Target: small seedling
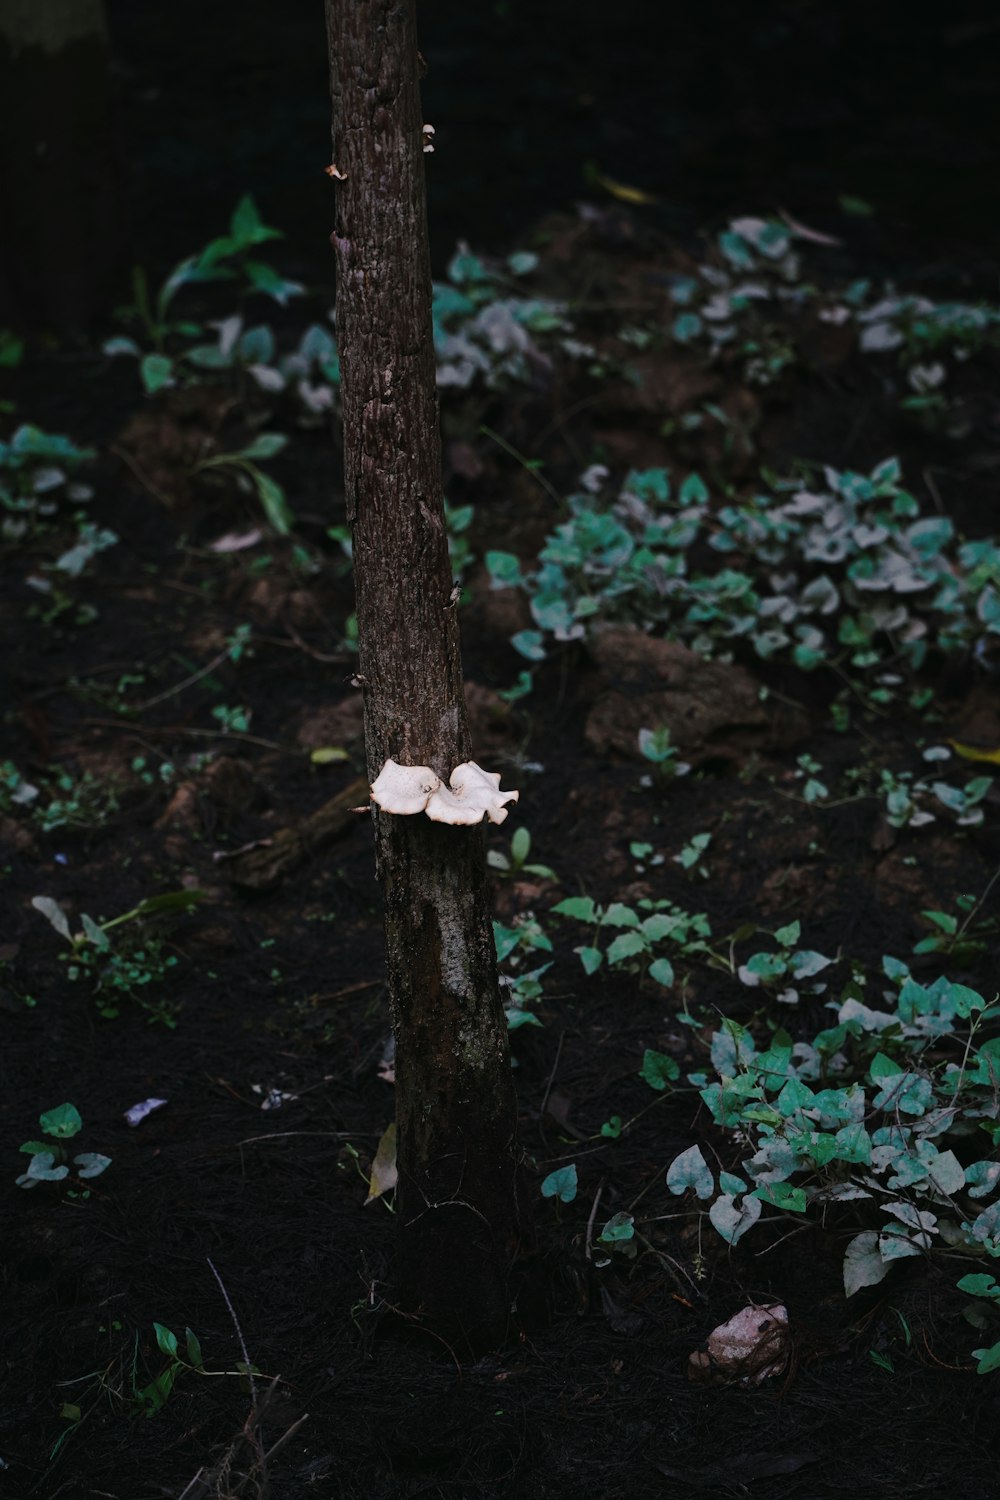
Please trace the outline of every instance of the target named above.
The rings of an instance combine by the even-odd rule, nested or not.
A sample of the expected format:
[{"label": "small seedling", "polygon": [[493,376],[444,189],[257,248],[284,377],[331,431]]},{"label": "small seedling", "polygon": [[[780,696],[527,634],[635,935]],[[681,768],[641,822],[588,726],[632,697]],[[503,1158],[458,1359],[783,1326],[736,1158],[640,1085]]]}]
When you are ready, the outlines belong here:
[{"label": "small seedling", "polygon": [[691,769],[690,765],[680,760],[678,748],[671,744],[670,730],[662,725],[654,729],[640,728],[638,735],[638,747],[643,757],[655,767],[655,774],[659,780],[664,781],[687,774]]},{"label": "small seedling", "polygon": [[[43,1182],[65,1181],[71,1174],[69,1151],[62,1143],[76,1136],[82,1128],[83,1120],[74,1105],[65,1103],[42,1114],[39,1118],[40,1129],[49,1139],[45,1141],[30,1140],[21,1145],[19,1151],[31,1157],[26,1172],[16,1178],[16,1184],[23,1188],[32,1188]],[[95,1152],[80,1152],[71,1158],[76,1170],[73,1176],[74,1183],[85,1182],[102,1174],[111,1163],[111,1158]],[[81,1196],[89,1197],[89,1189],[84,1188]]]},{"label": "small seedling", "polygon": [[709,878],[710,870],[701,862],[712,840],[712,836],[708,831],[694,835],[691,839],[674,858],[674,862],[678,863],[687,872],[699,875],[703,878]]},{"label": "small seedling", "polygon": [[135,907],[113,919],[97,922],[85,914],[80,914],[81,932],[72,934],[66,913],[53,898],[42,896],[33,897],[32,906],[44,916],[69,946],[67,975],[73,981],[85,978],[92,984],[98,1000],[99,1013],[106,1018],[115,1018],[119,1013],[114,997],[125,995],[134,997],[151,1018],[173,1028],[176,1022],[168,1005],[142,996],[146,987],[162,980],[176,963],[176,958],[163,956],[161,939],[147,935],[133,942],[113,944],[108,934],[123,925],[152,917],[190,910],[204,898],[203,891],[184,889],[145,899]]},{"label": "small seedling", "polygon": [[294,524],[294,516],[289,506],[282,486],[260,468],[259,461],[273,458],[282,451],[288,440],[282,433],[261,433],[243,449],[215,455],[200,461],[193,470],[193,474],[235,473],[238,483],[256,493],[268,521],[275,531],[284,537],[290,533]]},{"label": "small seedling", "polygon": [[554,871],[547,865],[536,863],[527,863],[531,847],[531,836],[528,828],[520,827],[512,835],[507,853],[495,850],[488,851],[487,858],[489,865],[504,878],[510,878],[522,872],[535,875],[543,879],[554,880],[558,879]]}]

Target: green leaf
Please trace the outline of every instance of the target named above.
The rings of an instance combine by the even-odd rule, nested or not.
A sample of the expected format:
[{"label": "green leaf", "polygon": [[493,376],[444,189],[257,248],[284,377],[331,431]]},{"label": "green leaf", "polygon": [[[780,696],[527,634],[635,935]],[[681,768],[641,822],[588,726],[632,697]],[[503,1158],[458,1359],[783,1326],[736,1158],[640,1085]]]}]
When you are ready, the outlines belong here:
[{"label": "green leaf", "polygon": [[178,1341],[176,1335],[164,1325],[154,1322],[153,1326],[158,1346],[161,1352],[170,1357],[176,1357],[178,1350]]},{"label": "green leaf", "polygon": [[870,1077],[875,1081],[902,1073],[903,1069],[898,1063],[882,1052],[878,1052],[872,1060],[870,1067]]},{"label": "green leaf", "polygon": [[294,515],[286,500],[283,488],[272,477],[253,467],[252,478],[267,519],[273,528],[281,535],[288,535],[294,523]]},{"label": "green leaf", "polygon": [[280,433],[264,432],[259,434],[249,445],[239,451],[238,457],[250,460],[270,459],[274,457],[284,449],[288,441],[287,436]]},{"label": "green leaf", "polygon": [[714,1181],[712,1173],[699,1146],[692,1145],[674,1159],[667,1170],[666,1183],[672,1194],[679,1195],[692,1188],[699,1199],[706,1200],[712,1197],[714,1190]]},{"label": "green leaf", "polygon": [[865,1231],[851,1240],[847,1247],[843,1268],[845,1296],[849,1298],[864,1287],[878,1284],[888,1274],[889,1266],[883,1259],[879,1250],[879,1236],[873,1231]]},{"label": "green leaf", "polygon": [[591,976],[598,969],[603,961],[603,955],[600,949],[588,946],[578,946],[574,950],[578,955],[586,973]]},{"label": "green leaf", "polygon": [[517,652],[529,660],[538,661],[545,659],[546,655],[542,632],[535,630],[526,629],[518,632],[511,638],[511,644]]},{"label": "green leaf", "polygon": [[77,1135],[82,1128],[82,1119],[77,1109],[70,1103],[66,1103],[40,1115],[39,1123],[44,1133],[59,1139],[67,1139]]},{"label": "green leaf", "polygon": [[852,1163],[870,1165],[872,1161],[872,1144],[871,1139],[863,1124],[859,1122],[847,1124],[836,1132],[835,1138],[836,1148],[835,1155],[837,1159]]},{"label": "green leaf", "polygon": [[24,341],[10,330],[5,328],[0,330],[0,368],[14,369],[20,364],[24,351]]},{"label": "green leaf", "polygon": [[801,922],[797,920],[776,930],[774,934],[775,940],[783,947],[791,948],[798,942],[801,934]]},{"label": "green leaf", "polygon": [[744,970],[750,975],[764,981],[780,977],[787,972],[787,961],[780,955],[763,952],[751,956],[741,968],[741,978]]},{"label": "green leaf", "polygon": [[613,965],[623,962],[646,951],[646,941],[643,935],[637,932],[625,932],[616,937],[609,946],[607,952],[608,962]]},{"label": "green leaf", "polygon": [[574,1163],[560,1168],[547,1175],[541,1185],[541,1193],[543,1197],[558,1197],[561,1202],[568,1203],[577,1197],[578,1185],[577,1167]]},{"label": "green leaf", "polygon": [[68,1177],[69,1169],[66,1165],[55,1165],[55,1156],[50,1149],[33,1155],[27,1166],[26,1172],[16,1179],[17,1184],[23,1187],[30,1187],[41,1181],[58,1181]]},{"label": "green leaf", "polygon": [[1000,1368],[1000,1340],[989,1349],[980,1349],[973,1351],[973,1355],[979,1362],[977,1366],[977,1374],[986,1374]]},{"label": "green leaf", "polygon": [[519,930],[506,927],[494,920],[493,925],[494,938],[497,958],[497,963],[503,963],[518,946],[520,938]]},{"label": "green leaf", "polygon": [[709,1210],[710,1220],[717,1231],[729,1244],[735,1245],[760,1217],[762,1209],[759,1199],[749,1196],[744,1198],[741,1205],[737,1207],[731,1195],[724,1194],[714,1201]]},{"label": "green leaf", "polygon": [[965,1170],[965,1180],[968,1186],[970,1196],[974,1198],[981,1198],[986,1196],[996,1185],[1000,1179],[1000,1161],[992,1161],[984,1159],[970,1164]]},{"label": "green leaf", "polygon": [[679,1066],[675,1060],[667,1055],[647,1048],[644,1052],[640,1075],[654,1091],[663,1092],[670,1082],[674,1081],[679,1077],[680,1071]]},{"label": "green leaf", "polygon": [[778,1095],[775,1104],[777,1108],[786,1118],[801,1109],[806,1108],[812,1103],[814,1096],[811,1090],[798,1079],[790,1078],[785,1084]]},{"label": "green leaf", "polygon": [[145,898],[135,909],[135,916],[142,917],[150,915],[190,910],[206,898],[206,892],[196,888],[187,888],[161,894],[157,896]]},{"label": "green leaf", "polygon": [[506,1007],[505,1014],[508,1030],[513,1031],[527,1025],[541,1026],[543,1024],[535,1014],[530,1011],[518,1006]]},{"label": "green leaf", "polygon": [[813,976],[829,966],[834,961],[818,952],[810,950],[799,950],[792,955],[791,966],[793,977],[798,980]]},{"label": "green leaf", "polygon": [[200,1370],[204,1368],[202,1351],[199,1339],[189,1326],[185,1330],[185,1339],[188,1358],[190,1363]]},{"label": "green leaf", "polygon": [[980,1273],[967,1275],[961,1278],[957,1284],[958,1289],[972,1295],[983,1297],[1000,1303],[1000,1287],[992,1275]]},{"label": "green leaf", "polygon": [[582,922],[589,923],[594,921],[596,915],[595,904],[590,897],[573,897],[564,899],[551,908],[553,913],[569,917]]},{"label": "green leaf", "polygon": [[91,1152],[84,1152],[76,1155],[73,1159],[79,1169],[77,1174],[80,1179],[90,1179],[101,1175],[111,1164],[112,1159],[99,1153]]},{"label": "green leaf", "polygon": [[107,950],[110,946],[110,940],[101,926],[85,913],[81,913],[80,920],[84,935],[95,947],[102,951]]},{"label": "green leaf", "polygon": [[523,583],[520,561],[516,555],[501,551],[487,551],[485,555],[485,563],[492,583],[497,586],[510,587]]},{"label": "green leaf", "polygon": [[795,1212],[805,1212],[808,1204],[804,1190],[782,1181],[759,1185],[750,1196],[783,1210]]},{"label": "green leaf", "polygon": [[633,909],[620,902],[612,902],[602,915],[602,925],[634,929],[640,927],[640,920]]},{"label": "green leaf", "polygon": [[678,498],[682,506],[706,504],[709,498],[709,491],[698,473],[690,473],[680,487]]},{"label": "green leaf", "polygon": [[173,1388],[180,1365],[171,1364],[151,1383],[139,1391],[137,1399],[144,1409],[146,1417],[150,1418],[164,1406]]},{"label": "green leaf", "polygon": [[523,865],[527,858],[531,847],[531,836],[529,830],[524,827],[519,827],[511,837],[510,846],[511,856],[517,866]]},{"label": "green leaf", "polygon": [[605,1224],[600,1236],[600,1242],[607,1244],[625,1242],[633,1239],[635,1233],[633,1216],[622,1211],[618,1211]]},{"label": "green leaf", "polygon": [[230,220],[230,235],[237,249],[282,237],[281,232],[263,224],[253,198],[249,195],[245,195],[238,204]]},{"label": "green leaf", "polygon": [[656,983],[669,988],[674,984],[675,977],[673,967],[668,959],[662,957],[657,959],[649,966],[648,974]]},{"label": "green leaf", "polygon": [[622,1133],[622,1121],[620,1115],[613,1115],[610,1119],[603,1124],[600,1129],[600,1133],[603,1138],[610,1139],[618,1139]]},{"label": "green leaf", "polygon": [[140,373],[144,389],[147,395],[152,395],[164,388],[173,384],[173,362],[168,356],[156,353],[151,353],[144,356],[140,363]]},{"label": "green leaf", "polygon": [[68,921],[64,911],[54,899],[44,896],[35,896],[31,902],[32,907],[44,916],[61,936],[68,941],[72,942],[71,934]]},{"label": "green leaf", "polygon": [[275,301],[284,306],[291,297],[302,294],[305,290],[302,285],[285,279],[271,266],[262,262],[248,260],[244,264],[244,272],[254,289],[272,297]]}]

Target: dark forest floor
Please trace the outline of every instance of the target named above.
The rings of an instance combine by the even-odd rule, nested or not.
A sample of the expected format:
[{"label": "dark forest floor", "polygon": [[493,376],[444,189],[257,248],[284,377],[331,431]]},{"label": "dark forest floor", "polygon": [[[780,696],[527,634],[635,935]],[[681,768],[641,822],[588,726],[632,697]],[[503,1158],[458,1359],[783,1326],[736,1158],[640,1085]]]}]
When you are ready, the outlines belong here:
[{"label": "dark forest floor", "polygon": [[[753,1233],[731,1248],[663,1178],[672,1159],[696,1142],[715,1167],[737,1172],[746,1147],[715,1125],[688,1074],[706,1068],[712,1028],[729,1015],[760,1039],[782,1023],[797,1042],[834,1023],[825,1005],[864,971],[876,1004],[883,956],[904,958],[925,984],[942,972],[993,999],[999,947],[996,758],[928,763],[923,751],[957,741],[988,755],[1000,747],[996,652],[987,617],[915,666],[889,628],[877,636],[890,684],[837,651],[814,671],[715,634],[715,671],[672,696],[633,638],[552,639],[536,664],[512,648],[511,636],[540,628],[523,591],[491,587],[487,553],[514,553],[528,572],[595,463],[616,495],[632,470],[704,479],[710,521],[787,475],[821,490],[823,465],[863,475],[894,455],[923,515],[950,518],[962,542],[996,535],[1000,365],[994,331],[927,341],[904,310],[900,345],[862,350],[863,322],[886,272],[939,306],[995,298],[995,266],[946,237],[924,253],[904,229],[844,213],[823,220],[841,244],[795,243],[814,297],[779,299],[764,256],[744,272],[771,293],[733,311],[731,345],[676,334],[684,281],[727,266],[717,249],[595,189],[588,209],[550,216],[516,244],[540,257],[527,282],[487,261],[489,295],[558,300],[571,329],[536,324],[506,370],[490,352],[469,385],[442,387],[447,500],[459,514],[463,646],[477,753],[522,799],[488,847],[509,859],[512,829],[531,831],[530,869],[497,874],[496,919],[515,933],[540,923],[553,948],[515,951],[511,977],[551,959],[530,1023],[511,1034],[538,1241],[508,1347],[485,1356],[447,1348],[392,1315],[392,1194],[364,1206],[373,1155],[393,1113],[379,901],[367,818],[333,819],[327,838],[278,871],[279,840],[364,777],[360,695],[351,685],[351,570],[330,527],[344,524],[336,424],[229,367],[144,397],[133,362],[84,349],[36,351],[3,378],[4,440],[24,421],[97,451],[66,472],[95,491],[41,511],[0,549],[0,635],[6,648],[0,748],[0,1012],[4,1182],[0,1234],[5,1376],[0,1401],[0,1493],[43,1500],[362,1497],[725,1495],[774,1500],[996,1494],[998,1377],[976,1375],[972,1347],[995,1338],[968,1327],[958,1275],[990,1265],[919,1254],[845,1301],[843,1247],[866,1220],[849,1205],[804,1217],[768,1210]],[[803,945],[836,960],[829,991],[784,1004],[694,951],[673,951],[674,985],[607,963],[588,978],[575,954],[587,931],[550,911],[562,899],[586,895],[603,904],[661,900],[707,919],[715,951],[744,960],[785,924],[801,922]],[[782,1373],[758,1386],[693,1384],[687,1358],[743,1305],[779,1302],[788,1308],[791,1354]],[[74,1145],[112,1158],[99,1177],[15,1188],[41,1114],[68,1100],[83,1117]],[[264,524],[258,496],[197,462],[240,450],[264,427],[291,439],[262,469],[282,483],[295,523],[287,538]],[[72,955],[31,899],[58,900],[74,930],[178,889],[204,893],[190,911],[125,923],[109,957]],[[935,822],[893,821],[884,772],[903,790],[939,775],[960,790],[975,776],[991,781],[966,824],[921,792]],[[284,354],[331,304],[318,292],[279,311],[259,297],[243,303],[248,324],[270,322]],[[150,1417],[140,1396],[172,1363],[153,1327],[196,1333],[208,1373],[186,1368]],[[688,774],[659,773],[637,746],[649,712],[668,725]],[[920,956],[934,912],[968,915],[974,943]],[[594,1246],[604,1222],[632,1210],[644,1237],[634,1258]],[[57,564],[80,538],[78,515],[116,538],[73,573]],[[537,1193],[547,1174],[574,1161],[579,1192],[565,1204]],[[647,1050],[676,1063],[677,1083],[657,1093],[639,1073]],[[638,604],[607,606],[608,622],[670,633]],[[224,286],[184,305],[202,321],[235,311]],[[268,258],[308,280],[296,236]],[[133,1129],[123,1112],[148,1097],[167,1102]],[[736,567],[702,543],[691,568]],[[839,289],[872,281],[841,321]],[[712,839],[688,868],[676,858],[704,833]],[[249,1354],[264,1412],[236,1366]],[[912,370],[944,363],[944,390]],[[503,697],[530,665],[534,690]]]},{"label": "dark forest floor", "polygon": [[[539,666],[533,693],[510,705],[498,696],[525,665],[507,638],[531,620],[515,592],[490,590],[481,562],[471,563],[462,619],[479,754],[523,792],[513,820],[489,840],[502,853],[511,825],[531,830],[531,859],[555,870],[497,881],[498,920],[537,915],[557,944],[535,1026],[514,1033],[524,1146],[537,1178],[573,1157],[581,1191],[569,1205],[537,1200],[542,1297],[520,1314],[510,1347],[476,1360],[400,1331],[390,1306],[393,1218],[382,1200],[363,1207],[370,1157],[393,1112],[391,1085],[379,1075],[388,1029],[370,830],[364,817],[260,893],[247,893],[256,853],[235,853],[312,814],[362,773],[358,693],[349,684],[350,577],[325,527],[339,516],[327,428],[299,431],[275,465],[297,518],[294,540],[270,536],[232,553],[210,543],[259,524],[255,498],[185,477],[185,454],[230,449],[264,399],[201,385],[139,403],[131,365],[75,355],[71,391],[54,389],[52,360],[25,368],[18,403],[42,425],[95,444],[93,519],[120,538],[85,569],[54,614],[29,583],[66,541],[58,518],[6,552],[3,614],[12,674],[4,751],[39,798],[9,804],[4,820],[3,1076],[9,1180],[1,1251],[7,1296],[4,1476],[14,1495],[176,1497],[203,1467],[208,1494],[248,1468],[246,1382],[182,1371],[161,1412],[139,1416],[134,1395],[166,1367],[152,1325],[196,1331],[209,1370],[233,1370],[242,1349],[210,1260],[231,1300],[260,1384],[279,1378],[259,1436],[265,1450],[309,1413],[270,1466],[273,1496],[700,1493],[791,1495],[992,1493],[996,1404],[992,1378],[973,1375],[954,1276],[914,1260],[848,1304],[839,1280],[844,1236],[809,1227],[786,1240],[786,1219],[731,1250],[665,1191],[663,1169],[693,1140],[731,1156],[691,1088],[655,1096],[637,1072],[647,1047],[697,1067],[702,1043],[673,1019],[681,1000],[759,1024],[758,993],[692,964],[674,995],[621,969],[585,978],[551,906],[582,891],[603,902],[663,898],[708,916],[714,935],[800,920],[811,947],[877,966],[883,953],[909,954],[928,926],[919,913],[987,888],[998,854],[992,805],[980,827],[891,828],[871,793],[811,806],[801,798],[800,756],[812,755],[830,784],[863,765],[920,771],[919,746],[953,733],[995,745],[996,696],[987,668],[961,652],[911,678],[932,688],[937,723],[852,696],[848,725],[830,719],[841,679],[746,657],[716,670],[764,684],[793,716],[727,726],[726,707],[706,700],[676,740],[694,768],[686,778],[659,781],[634,747],[594,728],[592,714],[635,666],[570,643]],[[526,384],[445,394],[449,501],[476,507],[464,536],[477,559],[496,545],[529,560],[562,510],[538,479],[564,494],[587,461],[704,472],[738,495],[756,471],[819,455],[862,471],[895,450],[971,534],[987,531],[997,378],[989,354],[975,360],[973,435],[961,446],[902,415],[853,343],[839,341],[757,390],[688,349],[640,350],[643,376],[578,377],[559,362]],[[609,326],[655,318],[673,251],[617,209],[537,235],[547,279],[577,309],[576,334],[624,352]],[[204,902],[173,922],[151,919],[121,947],[149,977],[122,995],[108,970],[71,982],[58,938],[29,901],[49,895],[70,914],[109,918],[164,890],[199,887]],[[687,1355],[748,1299],[788,1305],[795,1356],[785,1376],[758,1389],[704,1389],[687,1381]],[[82,1113],[81,1144],[113,1159],[85,1196],[54,1182],[16,1191],[17,1145],[64,1098]],[[672,1213],[651,1251],[600,1272],[588,1250],[587,1220],[599,1195],[600,1222],[640,1197],[652,1220]],[[743,410],[747,443],[725,448],[704,428],[662,436],[694,393]],[[673,853],[707,830],[709,878],[629,852],[639,842]],[[961,972],[987,992],[998,946],[993,922]],[[169,1102],[134,1130],[122,1111],[150,1095]],[[619,1140],[601,1139],[602,1122],[641,1115]],[[804,1002],[792,1031],[823,1024],[818,1002]],[[225,646],[245,624],[253,633],[236,662]],[[249,709],[249,723],[212,718],[218,706]],[[343,754],[323,765],[307,753],[326,746]]]}]

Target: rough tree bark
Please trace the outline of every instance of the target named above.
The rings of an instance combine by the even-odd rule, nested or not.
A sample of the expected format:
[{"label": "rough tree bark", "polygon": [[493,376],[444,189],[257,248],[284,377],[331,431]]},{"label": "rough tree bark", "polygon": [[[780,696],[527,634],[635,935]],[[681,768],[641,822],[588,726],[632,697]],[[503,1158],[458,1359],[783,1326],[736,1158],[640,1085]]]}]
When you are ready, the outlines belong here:
[{"label": "rough tree bark", "polygon": [[[414,0],[326,0],[333,108],[333,160],[337,170],[337,333],[341,357],[346,497],[352,535],[368,769],[373,780],[386,760],[431,767],[442,779],[473,754],[463,690],[458,621],[443,510]],[[384,900],[388,981],[395,1038],[400,1282],[405,1304],[437,1330],[478,1344],[503,1337],[510,1314],[509,1271],[519,1234],[516,1108],[505,1021],[498,988],[482,830],[375,812],[376,859]]]},{"label": "rough tree bark", "polygon": [[122,271],[123,232],[119,165],[114,144],[104,0],[0,0],[0,194],[7,232],[0,237],[0,319],[20,325],[32,323],[72,333],[83,330],[95,314],[109,307]]}]

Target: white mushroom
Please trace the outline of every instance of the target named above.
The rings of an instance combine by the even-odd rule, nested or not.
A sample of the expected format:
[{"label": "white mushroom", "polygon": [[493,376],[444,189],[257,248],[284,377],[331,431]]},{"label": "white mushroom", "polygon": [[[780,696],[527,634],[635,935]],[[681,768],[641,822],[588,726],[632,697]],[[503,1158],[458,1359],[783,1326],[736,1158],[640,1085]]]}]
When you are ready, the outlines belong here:
[{"label": "white mushroom", "polygon": [[440,780],[428,766],[406,767],[389,758],[371,787],[371,799],[386,812],[402,815],[412,815],[424,811],[430,797],[441,785]]},{"label": "white mushroom", "polygon": [[495,824],[502,823],[509,814],[505,803],[518,801],[519,791],[499,792],[500,774],[484,771],[477,763],[470,761],[457,766],[451,773],[449,787],[439,785],[427,802],[426,813],[431,820],[460,825],[478,824],[485,817]]},{"label": "white mushroom", "polygon": [[383,811],[399,815],[412,815],[425,811],[432,820],[457,825],[474,825],[487,818],[494,823],[502,823],[509,814],[505,804],[519,800],[519,791],[499,792],[500,773],[487,772],[474,762],[462,763],[451,772],[450,786],[445,786],[428,766],[406,767],[389,758],[371,787],[371,798]]}]

